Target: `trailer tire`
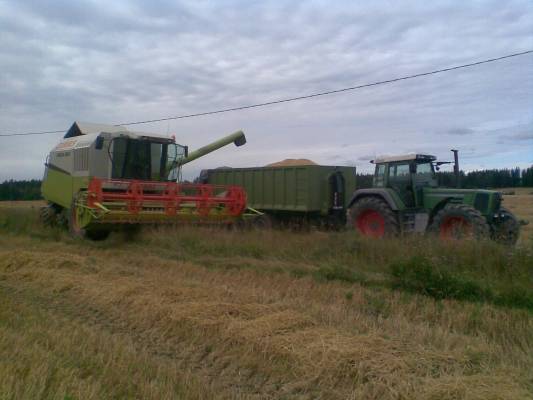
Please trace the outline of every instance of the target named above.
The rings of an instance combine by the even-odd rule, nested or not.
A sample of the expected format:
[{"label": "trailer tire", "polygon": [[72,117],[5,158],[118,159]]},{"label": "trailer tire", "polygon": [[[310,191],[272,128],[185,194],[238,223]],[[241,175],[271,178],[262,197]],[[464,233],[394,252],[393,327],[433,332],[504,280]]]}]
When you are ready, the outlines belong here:
[{"label": "trailer tire", "polygon": [[507,208],[501,207],[498,213],[503,216],[503,221],[499,222],[494,222],[492,225],[492,236],[494,240],[502,244],[511,246],[515,245],[518,239],[520,231],[520,224],[514,215]]},{"label": "trailer tire", "polygon": [[429,232],[438,235],[442,239],[454,239],[458,240],[468,238],[485,239],[490,236],[490,228],[486,220],[480,212],[471,206],[464,204],[448,204],[436,214],[429,228]]},{"label": "trailer tire", "polygon": [[399,229],[398,218],[394,212],[385,201],[377,197],[364,197],[357,200],[351,207],[349,213],[349,222],[352,228],[364,236],[375,238],[393,237],[399,235]]}]

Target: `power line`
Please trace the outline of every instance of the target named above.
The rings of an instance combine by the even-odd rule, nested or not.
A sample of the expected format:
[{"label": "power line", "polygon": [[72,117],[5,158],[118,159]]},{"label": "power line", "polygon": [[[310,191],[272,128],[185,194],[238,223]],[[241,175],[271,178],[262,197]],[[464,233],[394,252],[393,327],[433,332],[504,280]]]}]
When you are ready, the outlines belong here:
[{"label": "power line", "polygon": [[63,129],[63,130],[48,131],[32,132],[18,133],[4,134],[0,134],[0,137],[17,136],[39,135],[40,135],[56,133],[64,133],[67,131]]},{"label": "power line", "polygon": [[[158,122],[197,117],[255,108],[307,99],[355,90],[375,86],[437,74],[460,69],[468,68],[501,60],[533,53],[533,49],[503,56],[441,69],[385,80],[338,89],[300,96],[260,103],[216,110],[190,114],[147,120],[115,124],[124,126]],[[21,133],[0,134],[0,137],[19,136],[36,135],[40,135],[65,132],[65,130],[56,130],[52,131],[30,132]]]}]

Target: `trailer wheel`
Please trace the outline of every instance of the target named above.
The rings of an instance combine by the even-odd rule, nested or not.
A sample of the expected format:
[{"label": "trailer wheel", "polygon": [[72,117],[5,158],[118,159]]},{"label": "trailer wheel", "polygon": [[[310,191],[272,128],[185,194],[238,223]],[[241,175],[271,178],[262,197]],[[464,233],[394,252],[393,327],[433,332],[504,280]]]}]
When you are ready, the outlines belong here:
[{"label": "trailer wheel", "polygon": [[520,225],[518,221],[514,215],[506,208],[502,207],[498,213],[500,216],[492,225],[492,235],[494,240],[505,245],[513,245],[517,242],[519,235],[520,229]]},{"label": "trailer wheel", "polygon": [[349,221],[352,227],[358,232],[364,236],[375,238],[389,237],[398,235],[399,231],[398,219],[388,204],[379,198],[375,197],[364,197],[355,202],[350,209],[350,216]]},{"label": "trailer wheel", "polygon": [[76,238],[88,239],[97,241],[104,240],[109,236],[110,232],[108,229],[100,228],[88,228],[88,225],[91,219],[91,215],[81,200],[81,195],[78,195],[73,199],[68,216],[68,227],[71,235]]},{"label": "trailer wheel", "polygon": [[449,204],[436,214],[428,230],[434,234],[438,234],[441,239],[458,239],[456,240],[471,238],[483,239],[489,237],[490,229],[486,220],[480,212],[473,207],[463,204]]}]

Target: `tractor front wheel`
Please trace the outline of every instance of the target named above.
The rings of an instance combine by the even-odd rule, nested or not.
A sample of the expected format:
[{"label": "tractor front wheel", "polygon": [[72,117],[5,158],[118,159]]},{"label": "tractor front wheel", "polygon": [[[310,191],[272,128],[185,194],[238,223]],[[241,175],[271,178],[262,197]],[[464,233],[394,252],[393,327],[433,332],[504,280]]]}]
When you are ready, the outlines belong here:
[{"label": "tractor front wheel", "polygon": [[387,203],[381,199],[376,197],[364,197],[354,203],[350,209],[349,222],[353,228],[362,235],[367,237],[378,238],[389,237],[398,235],[399,231],[399,226],[397,217]]},{"label": "tractor front wheel", "polygon": [[429,228],[430,232],[438,234],[441,239],[465,239],[469,238],[484,239],[489,237],[490,233],[490,229],[486,220],[480,212],[474,208],[470,206],[462,204],[449,204],[436,214]]},{"label": "tractor front wheel", "polygon": [[507,245],[513,245],[517,242],[519,235],[520,229],[520,225],[518,221],[514,215],[507,209],[502,207],[498,212],[499,215],[497,219],[495,219],[492,225],[492,231],[493,239],[498,242]]}]

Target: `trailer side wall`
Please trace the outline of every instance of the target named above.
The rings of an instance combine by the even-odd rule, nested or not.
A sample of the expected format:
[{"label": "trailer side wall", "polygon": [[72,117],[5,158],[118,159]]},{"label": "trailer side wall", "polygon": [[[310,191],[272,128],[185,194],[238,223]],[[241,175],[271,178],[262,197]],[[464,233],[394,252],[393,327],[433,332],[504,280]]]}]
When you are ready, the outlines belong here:
[{"label": "trailer side wall", "polygon": [[326,216],[331,210],[333,194],[330,177],[336,173],[340,173],[344,182],[341,204],[347,205],[355,188],[355,168],[313,165],[306,166],[266,167],[216,169],[207,171],[208,182],[212,184],[233,185],[243,186],[247,192],[248,206],[259,210],[270,211],[285,211],[302,213],[319,213]]}]

